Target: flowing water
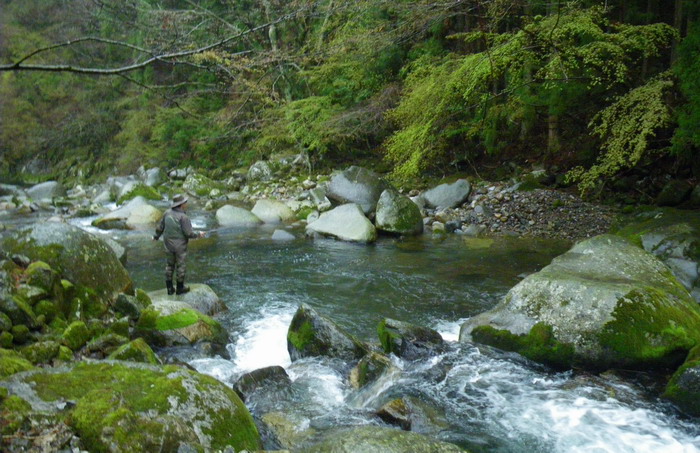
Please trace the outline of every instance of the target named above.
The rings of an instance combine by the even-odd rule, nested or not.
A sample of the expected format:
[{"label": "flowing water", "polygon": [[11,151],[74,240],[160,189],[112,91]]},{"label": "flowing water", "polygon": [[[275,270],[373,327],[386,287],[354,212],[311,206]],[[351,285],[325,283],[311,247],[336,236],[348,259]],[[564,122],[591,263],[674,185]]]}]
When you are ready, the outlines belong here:
[{"label": "flowing water", "polygon": [[[270,365],[284,366],[293,383],[291,389],[256,393],[246,402],[255,416],[278,411],[294,421],[300,433],[309,428],[319,432],[332,427],[384,423],[374,414],[379,407],[396,398],[409,397],[427,413],[411,429],[480,452],[700,452],[700,422],[682,416],[658,397],[658,389],[643,377],[595,376],[569,372],[557,373],[512,354],[457,341],[460,322],[493,306],[521,277],[540,269],[568,248],[569,244],[519,239],[478,240],[453,235],[440,242],[428,236],[407,240],[385,238],[369,246],[326,240],[303,239],[302,231],[292,230],[299,239],[285,242],[271,241],[272,229],[261,228],[250,231],[220,230],[191,243],[188,261],[188,281],[209,284],[230,309],[218,318],[231,334],[230,359],[188,356],[186,360],[197,369],[231,385],[244,373]],[[408,362],[392,357],[396,369],[362,390],[351,389],[346,378],[349,365],[332,360],[314,358],[291,362],[286,347],[287,328],[300,303],[308,304],[346,330],[364,340],[377,343],[376,326],[385,316],[438,330],[451,345],[446,354],[422,361]],[[150,240],[150,232],[109,233],[128,248],[128,268],[137,286],[147,290],[163,288],[163,245]],[[193,225],[209,229],[214,220],[206,213],[193,213]],[[75,222],[83,227],[89,220]]]}]

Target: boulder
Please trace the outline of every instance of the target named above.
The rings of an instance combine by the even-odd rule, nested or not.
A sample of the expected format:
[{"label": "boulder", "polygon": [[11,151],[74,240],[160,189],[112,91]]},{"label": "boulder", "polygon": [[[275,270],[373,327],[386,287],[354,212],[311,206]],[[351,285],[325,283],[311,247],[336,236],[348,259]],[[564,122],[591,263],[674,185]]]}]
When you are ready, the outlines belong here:
[{"label": "boulder", "polygon": [[157,167],[146,170],[142,165],[137,172],[137,174],[142,182],[146,185],[150,187],[155,187],[163,183],[164,178],[163,173],[161,169]]},{"label": "boulder", "polygon": [[162,198],[161,194],[154,188],[143,183],[138,183],[134,182],[124,186],[117,200],[117,204],[121,205],[139,196],[149,200],[160,201]]},{"label": "boulder", "polygon": [[459,206],[466,201],[471,191],[471,185],[467,180],[461,179],[451,184],[442,184],[423,193],[422,197],[425,201],[427,206],[431,208],[454,208]]},{"label": "boulder", "polygon": [[100,236],[110,247],[114,252],[120,262],[125,266],[127,262],[127,253],[126,248],[119,243],[117,241],[105,236]]},{"label": "boulder", "polygon": [[302,304],[295,314],[289,327],[287,337],[287,348],[292,361],[308,357],[315,357],[322,356],[342,359],[347,361],[360,360],[368,351],[367,346],[340,328],[331,320],[321,315],[307,304]]},{"label": "boulder", "polygon": [[272,171],[269,165],[266,161],[258,161],[251,165],[247,173],[247,180],[252,182],[257,181],[267,181],[272,179]]},{"label": "boulder", "polygon": [[307,225],[307,233],[318,233],[324,235],[328,235],[342,240],[367,243],[376,241],[377,236],[377,232],[375,227],[364,214],[359,205],[350,203],[335,208],[327,212],[322,213],[317,220],[312,222]]},{"label": "boulder", "polygon": [[149,292],[148,295],[153,303],[157,303],[168,300],[182,302],[186,304],[191,308],[209,316],[213,316],[219,313],[228,310],[226,306],[212,289],[212,288],[205,284],[195,284],[189,284],[190,291],[181,295],[168,295],[166,289]]},{"label": "boulder", "polygon": [[540,271],[527,277],[514,287],[494,309],[468,320],[461,328],[460,341],[472,340],[519,353],[533,360],[563,368],[574,366],[596,370],[611,368],[642,369],[677,366],[693,346],[700,341],[700,307],[665,265],[652,255],[618,236],[600,235],[577,244]]},{"label": "boulder", "polygon": [[219,322],[200,312],[191,308],[189,304],[180,301],[166,300],[154,301],[151,306],[143,310],[136,326],[136,335],[145,339],[150,345],[157,346],[189,345],[199,342],[206,342],[223,349],[229,341],[228,334]]},{"label": "boulder", "polygon": [[387,318],[381,321],[378,327],[378,334],[384,352],[388,354],[392,353],[397,356],[409,360],[413,360],[428,357],[444,351],[446,344],[439,333],[431,329]]},{"label": "boulder", "polygon": [[56,222],[42,222],[14,232],[3,239],[2,246],[7,252],[25,255],[34,261],[40,260],[47,263],[64,279],[81,288],[86,288],[101,301],[110,302],[120,293],[133,294],[133,284],[127,271],[119,261],[110,246],[99,237],[74,226]]},{"label": "boulder", "polygon": [[284,412],[269,412],[260,417],[267,431],[273,436],[275,441],[284,449],[288,450],[299,451],[298,447],[305,441],[317,433],[314,428],[309,427],[309,419],[299,414]]},{"label": "boulder", "polygon": [[377,203],[375,224],[378,230],[396,234],[409,235],[414,235],[422,233],[424,224],[420,209],[411,199],[392,189],[383,191]]},{"label": "boulder", "polygon": [[653,254],[663,261],[684,286],[691,292],[696,301],[700,302],[700,212],[679,210],[670,208],[643,212],[634,216],[632,220],[615,234],[626,238]]},{"label": "boulder", "polygon": [[662,189],[655,200],[655,204],[659,206],[679,206],[688,196],[692,192],[693,188],[692,184],[686,180],[679,180],[675,179],[668,182]]},{"label": "boulder", "polygon": [[673,375],[669,381],[662,396],[677,405],[680,409],[688,414],[696,417],[700,415],[700,407],[697,405],[700,397],[700,345],[691,350],[685,362]]},{"label": "boulder", "polygon": [[160,364],[160,360],[148,345],[141,337],[135,340],[121,346],[107,357],[110,360],[116,360],[146,363],[154,365]]},{"label": "boulder", "polygon": [[287,389],[291,384],[291,380],[282,366],[271,366],[252,371],[241,376],[232,387],[244,402],[251,394],[261,390],[267,392],[275,392],[279,388]]},{"label": "boulder", "polygon": [[160,210],[151,205],[142,196],[137,196],[122,207],[97,219],[92,222],[93,226],[103,229],[129,229],[146,228],[151,227],[159,221],[163,214]]},{"label": "boulder", "polygon": [[277,200],[263,199],[259,199],[256,203],[251,212],[265,223],[272,224],[277,224],[296,220],[296,217],[293,211],[285,204]]},{"label": "boulder", "polygon": [[17,351],[0,348],[0,379],[4,379],[16,373],[17,373],[34,369],[34,367],[30,361],[26,359]]},{"label": "boulder", "polygon": [[330,210],[332,207],[332,205],[326,194],[326,192],[322,187],[317,187],[309,190],[309,196],[314,205],[320,212],[324,212]]},{"label": "boulder", "polygon": [[293,234],[288,232],[284,230],[276,229],[273,233],[271,237],[272,240],[279,241],[290,241],[296,239],[296,238]]},{"label": "boulder", "polygon": [[91,451],[219,451],[232,447],[237,451],[247,450],[254,451],[261,448],[261,441],[252,417],[234,391],[215,379],[181,367],[171,366],[164,367],[121,361],[103,362],[80,362],[73,365],[33,371],[14,375],[0,383],[11,397],[19,398],[29,404],[29,417],[40,416],[43,424],[61,425],[65,420],[69,429],[68,439],[74,436],[78,441],[77,449]]},{"label": "boulder", "polygon": [[422,453],[466,453],[464,450],[453,444],[445,442],[434,440],[420,434],[390,428],[375,426],[356,426],[358,427],[333,429],[325,433],[322,440],[307,447],[303,451],[309,453],[343,453],[347,452],[360,453],[403,453],[407,452]]},{"label": "boulder", "polygon": [[41,183],[27,189],[27,194],[32,200],[37,201],[44,200],[49,202],[56,197],[63,197],[66,195],[66,191],[64,187],[60,182],[54,181],[49,181],[47,182]]},{"label": "boulder", "polygon": [[364,387],[377,379],[388,370],[392,370],[397,369],[392,363],[390,358],[384,355],[374,352],[370,352],[366,355],[365,355],[351,371],[349,380],[352,387],[358,389]]},{"label": "boulder", "polygon": [[375,211],[377,202],[382,192],[390,187],[377,173],[361,167],[353,166],[344,171],[334,175],[329,182],[327,188],[327,197],[341,204],[350,203],[357,203],[365,214],[369,214]]},{"label": "boulder", "polygon": [[390,401],[377,411],[377,415],[386,422],[400,427],[404,430],[417,433],[437,435],[450,427],[443,411],[434,406],[432,406],[423,398],[419,398],[408,396]]},{"label": "boulder", "polygon": [[256,216],[256,215],[245,209],[229,205],[224,205],[216,211],[216,218],[219,224],[220,225],[226,227],[235,227],[248,228],[257,226],[263,223],[261,219]]}]

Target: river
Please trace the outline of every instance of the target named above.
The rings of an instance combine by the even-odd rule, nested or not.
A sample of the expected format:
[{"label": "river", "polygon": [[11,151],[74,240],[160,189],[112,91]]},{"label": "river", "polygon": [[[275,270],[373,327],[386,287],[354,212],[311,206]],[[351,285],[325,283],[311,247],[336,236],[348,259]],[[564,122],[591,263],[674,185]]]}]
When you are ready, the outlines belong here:
[{"label": "river", "polygon": [[[303,230],[291,230],[298,239],[280,242],[271,240],[273,229],[264,227],[251,230],[218,230],[191,243],[188,261],[188,281],[209,284],[230,309],[218,318],[230,333],[229,359],[203,357],[191,352],[181,354],[193,367],[230,385],[243,373],[273,364],[284,367],[293,382],[290,391],[254,395],[247,403],[255,416],[278,411],[295,420],[299,430],[312,429],[318,432],[333,427],[383,423],[374,412],[385,403],[400,397],[411,397],[430,414],[412,428],[436,439],[453,442],[474,452],[542,453],[605,452],[700,452],[700,425],[696,419],[684,417],[659,397],[655,381],[642,374],[622,376],[610,373],[599,376],[570,372],[555,372],[508,352],[456,341],[461,321],[490,308],[526,274],[536,272],[569,247],[567,243],[527,239],[470,239],[454,235],[439,240],[427,235],[416,239],[382,238],[374,245],[360,245],[331,240],[304,239]],[[436,329],[451,345],[444,355],[410,363],[392,356],[396,370],[360,391],[352,389],[346,380],[348,365],[335,360],[305,359],[291,363],[286,346],[287,328],[299,304],[306,303],[364,341],[377,342],[376,326],[386,316]],[[152,291],[164,287],[162,244],[150,240],[150,232],[100,232],[88,226],[91,218],[71,222],[99,234],[109,234],[128,248],[128,269],[137,286]],[[213,229],[214,218],[210,213],[192,212],[194,228]]]}]

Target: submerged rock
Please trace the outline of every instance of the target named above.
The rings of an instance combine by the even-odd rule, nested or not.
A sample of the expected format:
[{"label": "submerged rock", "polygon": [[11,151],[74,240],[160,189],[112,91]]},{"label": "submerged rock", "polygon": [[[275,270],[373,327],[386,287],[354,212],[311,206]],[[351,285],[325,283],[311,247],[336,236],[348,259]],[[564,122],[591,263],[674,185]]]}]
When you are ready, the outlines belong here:
[{"label": "submerged rock", "polygon": [[378,230],[396,234],[413,235],[422,233],[424,225],[422,215],[418,206],[409,198],[392,189],[383,191],[377,203],[376,218],[375,223]]},{"label": "submerged rock", "polygon": [[385,319],[378,325],[378,334],[383,349],[385,353],[392,353],[399,357],[410,360],[428,357],[444,351],[446,344],[439,333],[431,329],[391,319]]},{"label": "submerged rock", "polygon": [[78,438],[80,450],[95,451],[176,451],[221,450],[231,445],[236,451],[261,449],[260,438],[251,415],[233,390],[213,378],[186,369],[173,366],[162,367],[126,362],[111,361],[107,362],[83,362],[70,366],[39,370],[10,377],[0,383],[10,394],[26,403],[26,419],[40,414],[45,422],[59,424],[66,420],[70,430]]},{"label": "submerged rock", "polygon": [[359,205],[365,214],[369,214],[375,211],[378,200],[383,191],[389,188],[389,185],[376,173],[361,167],[351,166],[345,171],[335,174],[328,183],[327,194],[328,198],[342,204],[350,203],[354,203]]},{"label": "submerged rock", "polygon": [[652,255],[617,236],[601,235],[577,244],[568,252],[556,258],[539,272],[529,276],[509,291],[504,300],[493,309],[469,320],[461,327],[460,341],[472,340],[520,353],[533,360],[564,368],[575,366],[598,370],[612,367],[643,369],[651,367],[677,366],[692,347],[700,342],[700,307],[667,268]]},{"label": "submerged rock", "polygon": [[315,357],[322,356],[340,358],[349,361],[358,360],[368,352],[368,348],[358,340],[340,328],[331,320],[321,315],[308,305],[302,304],[294,315],[287,334],[287,347],[292,361],[307,357]]},{"label": "submerged rock", "polygon": [[356,204],[347,204],[335,208],[330,211],[322,213],[317,220],[307,225],[307,232],[317,233],[334,237],[342,240],[367,243],[376,241],[377,235],[376,228],[364,215],[361,208]]},{"label": "submerged rock", "polygon": [[303,450],[308,453],[344,453],[348,452],[359,453],[464,453],[464,450],[450,443],[433,440],[420,434],[376,426],[361,426],[357,427],[331,430],[324,435],[321,441],[311,445]]},{"label": "submerged rock", "polygon": [[291,380],[282,366],[268,366],[270,367],[261,368],[245,374],[240,377],[232,387],[244,402],[252,393],[259,391],[272,392],[276,392],[280,390],[285,391],[291,384]]}]

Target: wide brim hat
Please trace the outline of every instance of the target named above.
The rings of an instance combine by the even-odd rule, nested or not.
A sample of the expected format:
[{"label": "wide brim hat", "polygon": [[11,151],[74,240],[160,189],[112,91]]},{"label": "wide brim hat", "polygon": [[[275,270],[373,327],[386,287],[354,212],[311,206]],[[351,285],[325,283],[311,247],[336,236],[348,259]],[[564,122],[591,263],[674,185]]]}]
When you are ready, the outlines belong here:
[{"label": "wide brim hat", "polygon": [[178,194],[173,197],[171,205],[171,209],[179,206],[187,202],[188,198],[184,195]]}]

